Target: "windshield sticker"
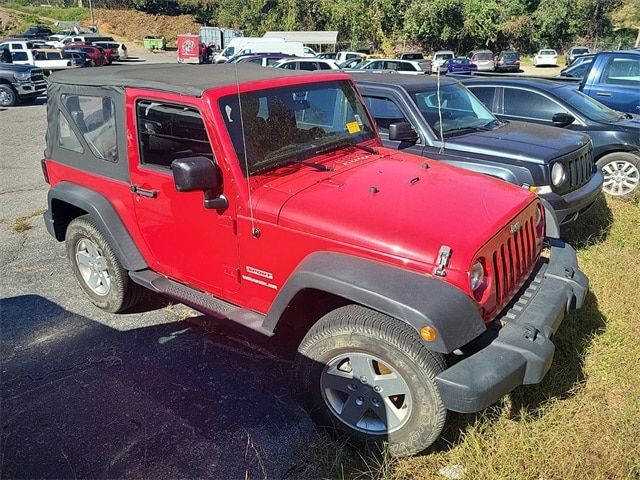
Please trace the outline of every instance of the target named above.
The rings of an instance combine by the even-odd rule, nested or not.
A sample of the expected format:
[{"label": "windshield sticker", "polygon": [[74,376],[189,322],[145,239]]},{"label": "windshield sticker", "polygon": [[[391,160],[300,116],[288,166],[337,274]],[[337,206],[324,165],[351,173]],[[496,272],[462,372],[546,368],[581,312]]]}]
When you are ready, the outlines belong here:
[{"label": "windshield sticker", "polygon": [[350,122],[346,124],[347,129],[350,134],[354,134],[360,132],[361,130],[360,126],[357,121],[353,121],[355,122]]}]

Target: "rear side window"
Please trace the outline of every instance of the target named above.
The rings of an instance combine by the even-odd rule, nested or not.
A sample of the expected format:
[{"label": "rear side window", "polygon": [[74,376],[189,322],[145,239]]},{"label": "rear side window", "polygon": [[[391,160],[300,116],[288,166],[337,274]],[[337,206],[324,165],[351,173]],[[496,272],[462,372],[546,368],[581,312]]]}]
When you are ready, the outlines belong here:
[{"label": "rear side window", "polygon": [[408,121],[398,106],[391,99],[379,97],[373,97],[365,96],[364,99],[367,106],[372,116],[373,116],[379,131],[384,134],[388,134],[390,125],[394,123],[403,123]]},{"label": "rear side window", "polygon": [[26,52],[11,52],[12,57],[13,61],[28,61],[28,56]]},{"label": "rear side window", "polygon": [[317,63],[315,62],[300,62],[299,65],[299,69],[302,70],[309,71],[313,71],[318,69]]},{"label": "rear side window", "polygon": [[142,164],[159,166],[170,168],[172,160],[193,156],[206,156],[213,159],[213,155],[202,117],[196,108],[180,105],[166,104],[145,100],[139,100],[136,107],[140,160]]},{"label": "rear side window", "polygon": [[520,89],[504,88],[504,114],[513,116],[537,119],[550,121],[555,113],[565,112],[565,110],[553,101],[537,93]]},{"label": "rear side window", "polygon": [[611,58],[607,64],[604,76],[604,82],[608,84],[627,86],[640,86],[640,60],[631,58]]},{"label": "rear side window", "polygon": [[323,62],[318,62],[318,64],[320,68],[320,70],[331,70],[331,66],[327,63]]},{"label": "rear side window", "polygon": [[62,95],[62,101],[73,122],[82,135],[91,150],[96,157],[117,163],[118,157],[116,127],[114,115],[115,106],[111,98],[94,96],[78,95]]},{"label": "rear side window", "polygon": [[468,89],[488,108],[493,111],[493,105],[495,90],[493,87],[472,87]]},{"label": "rear side window", "polygon": [[399,62],[398,65],[398,71],[416,71],[416,69],[414,65],[410,63],[404,62]]}]

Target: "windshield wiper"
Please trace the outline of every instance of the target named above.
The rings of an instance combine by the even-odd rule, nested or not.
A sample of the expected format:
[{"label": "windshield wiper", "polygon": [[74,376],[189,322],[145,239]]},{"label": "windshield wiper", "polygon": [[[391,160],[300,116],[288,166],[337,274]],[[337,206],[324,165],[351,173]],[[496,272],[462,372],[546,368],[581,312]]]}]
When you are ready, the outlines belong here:
[{"label": "windshield wiper", "polygon": [[450,134],[461,133],[465,132],[482,131],[490,131],[494,129],[483,126],[464,126],[466,127],[461,127],[445,131],[443,136],[447,136]]},{"label": "windshield wiper", "polygon": [[350,146],[360,149],[369,153],[375,154],[379,154],[379,151],[376,149],[367,145],[363,145],[359,144],[352,140],[347,138],[330,144],[328,146],[315,150],[316,155],[329,152],[330,151]]},{"label": "windshield wiper", "polygon": [[294,163],[299,164],[315,168],[320,171],[333,171],[333,168],[329,166],[320,163],[305,161],[299,161],[301,162],[296,162]]}]

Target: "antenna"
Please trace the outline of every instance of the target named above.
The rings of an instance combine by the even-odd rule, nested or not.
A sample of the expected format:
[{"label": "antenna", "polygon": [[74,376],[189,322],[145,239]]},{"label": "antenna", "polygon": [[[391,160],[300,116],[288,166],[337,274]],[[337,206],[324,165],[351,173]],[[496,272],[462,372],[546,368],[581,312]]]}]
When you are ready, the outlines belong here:
[{"label": "antenna", "polygon": [[251,224],[251,232],[253,236],[257,238],[259,235],[259,231],[255,225],[255,219],[253,210],[252,193],[249,174],[249,169],[244,124],[242,106],[240,91],[238,69],[238,64],[234,62],[236,82],[237,91],[238,105],[240,116],[240,123],[242,135],[244,158],[245,175],[247,183],[248,194],[249,212]]},{"label": "antenna", "polygon": [[445,142],[443,134],[442,117],[441,107],[440,84],[440,66],[436,62],[437,70],[437,94],[438,106],[439,126],[441,141],[442,142],[438,153],[442,154],[445,148]]}]

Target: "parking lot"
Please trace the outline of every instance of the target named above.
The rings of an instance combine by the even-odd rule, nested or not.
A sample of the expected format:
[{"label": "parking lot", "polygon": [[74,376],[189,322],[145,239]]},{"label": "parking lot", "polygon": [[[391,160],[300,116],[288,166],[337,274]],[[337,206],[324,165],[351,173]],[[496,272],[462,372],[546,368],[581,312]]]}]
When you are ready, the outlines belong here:
[{"label": "parking lot", "polygon": [[[40,165],[45,143],[46,103],[41,98],[33,105],[0,110],[0,168],[3,178],[0,189],[0,266],[2,270],[0,335],[1,341],[2,420],[0,455],[2,477],[38,478],[138,477],[153,478],[201,477],[216,478],[279,478],[298,470],[295,455],[314,431],[310,420],[292,397],[287,364],[259,346],[227,337],[201,317],[181,320],[194,313],[182,307],[153,304],[138,313],[117,316],[104,313],[89,303],[73,278],[62,243],[57,243],[47,234],[42,218],[47,192]],[[166,60],[169,54],[148,55],[149,61]]]}]

